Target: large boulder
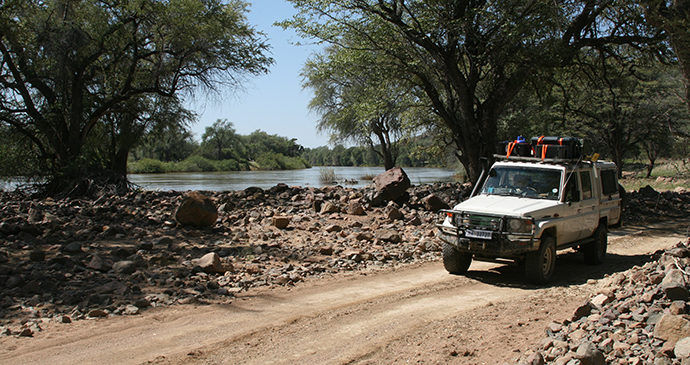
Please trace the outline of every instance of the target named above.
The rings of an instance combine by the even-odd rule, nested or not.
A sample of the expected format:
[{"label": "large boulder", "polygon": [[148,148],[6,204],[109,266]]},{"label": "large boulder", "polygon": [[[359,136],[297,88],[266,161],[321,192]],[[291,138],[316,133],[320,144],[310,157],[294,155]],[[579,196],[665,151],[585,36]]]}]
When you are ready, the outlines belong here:
[{"label": "large boulder", "polygon": [[182,201],[175,214],[175,218],[180,224],[201,227],[205,227],[212,226],[216,221],[218,217],[217,209],[214,203],[206,196],[198,192],[189,192],[183,197]]},{"label": "large boulder", "polygon": [[399,201],[403,196],[408,196],[407,191],[411,184],[409,178],[402,168],[398,167],[394,167],[375,177],[373,180],[376,189],[376,193],[370,203],[374,206],[380,206],[382,203],[390,201]]}]

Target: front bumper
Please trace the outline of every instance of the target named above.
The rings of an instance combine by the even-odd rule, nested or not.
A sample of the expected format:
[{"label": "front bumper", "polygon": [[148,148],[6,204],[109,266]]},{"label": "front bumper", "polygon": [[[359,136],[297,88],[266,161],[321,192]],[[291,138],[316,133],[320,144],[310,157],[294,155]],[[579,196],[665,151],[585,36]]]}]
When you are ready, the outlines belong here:
[{"label": "front bumper", "polygon": [[494,233],[490,239],[478,239],[465,237],[457,228],[441,224],[437,224],[440,239],[447,243],[456,247],[459,251],[471,253],[478,257],[495,258],[518,258],[529,252],[535,251],[539,249],[540,240],[530,236],[517,236],[499,233]]}]

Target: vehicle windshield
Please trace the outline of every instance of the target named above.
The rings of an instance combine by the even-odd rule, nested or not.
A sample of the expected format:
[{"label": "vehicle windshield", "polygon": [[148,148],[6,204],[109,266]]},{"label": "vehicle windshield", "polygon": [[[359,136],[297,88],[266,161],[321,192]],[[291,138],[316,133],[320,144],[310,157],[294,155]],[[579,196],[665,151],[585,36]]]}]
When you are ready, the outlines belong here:
[{"label": "vehicle windshield", "polygon": [[481,194],[494,195],[519,196],[543,199],[558,200],[560,190],[561,171],[557,170],[549,169],[526,167],[502,166],[496,166],[491,169]]}]

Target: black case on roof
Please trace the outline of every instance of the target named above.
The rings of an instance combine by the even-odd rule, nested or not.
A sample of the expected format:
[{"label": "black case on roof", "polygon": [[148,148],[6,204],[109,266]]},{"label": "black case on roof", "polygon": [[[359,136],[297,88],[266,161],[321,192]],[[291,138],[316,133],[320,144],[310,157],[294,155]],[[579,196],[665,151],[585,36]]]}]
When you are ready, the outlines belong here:
[{"label": "black case on roof", "polygon": [[539,158],[560,158],[571,159],[580,157],[581,153],[581,144],[579,139],[572,137],[543,136],[539,137],[532,137],[530,141],[536,157]]}]

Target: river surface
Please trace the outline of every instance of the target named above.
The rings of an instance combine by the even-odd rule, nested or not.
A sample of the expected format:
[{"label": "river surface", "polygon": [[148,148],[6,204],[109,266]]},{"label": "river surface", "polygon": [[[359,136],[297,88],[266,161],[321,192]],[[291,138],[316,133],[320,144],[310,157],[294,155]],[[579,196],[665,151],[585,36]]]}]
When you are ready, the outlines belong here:
[{"label": "river surface", "polygon": [[[282,171],[249,171],[227,172],[179,173],[151,174],[128,174],[129,180],[146,190],[179,191],[195,190],[210,191],[220,191],[243,190],[249,187],[271,188],[279,183],[284,183],[290,186],[306,186],[322,187],[326,184],[320,183],[320,174],[326,169],[331,169],[338,178],[338,185],[353,187],[364,187],[373,181],[362,179],[366,175],[375,176],[385,171],[382,167],[331,167],[325,168],[316,166],[309,169]],[[416,168],[408,167],[403,169],[407,174],[412,184],[422,184],[452,181],[455,171],[451,169],[433,168]]]}]

